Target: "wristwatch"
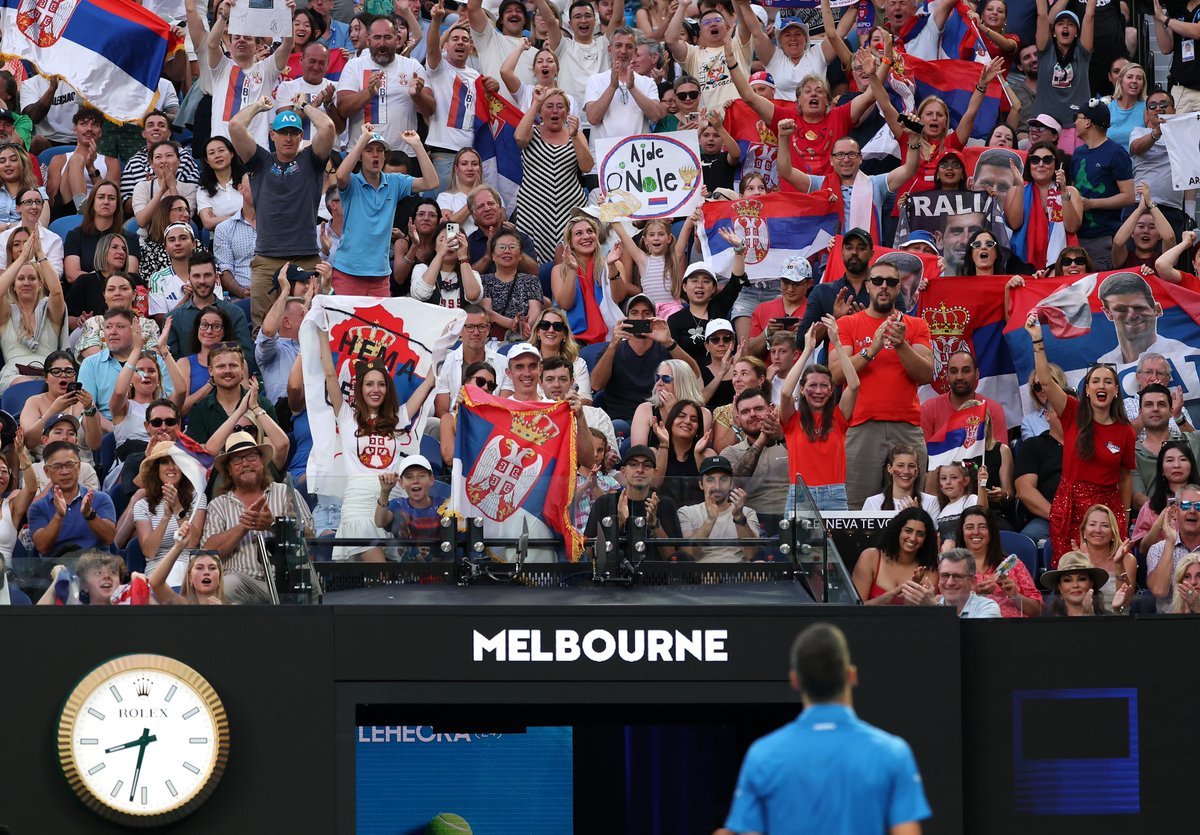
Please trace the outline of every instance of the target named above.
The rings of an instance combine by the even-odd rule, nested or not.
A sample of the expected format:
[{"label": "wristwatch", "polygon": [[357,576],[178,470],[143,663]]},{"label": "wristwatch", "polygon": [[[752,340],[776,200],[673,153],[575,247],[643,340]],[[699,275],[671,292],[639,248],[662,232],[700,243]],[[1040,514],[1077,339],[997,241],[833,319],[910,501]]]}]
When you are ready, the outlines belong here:
[{"label": "wristwatch", "polygon": [[859,356],[863,357],[868,363],[874,358],[869,352],[869,348],[864,348],[859,352]]},{"label": "wristwatch", "polygon": [[89,522],[95,519],[97,515],[97,511],[92,510],[90,514],[83,516],[84,520]]},{"label": "wristwatch", "polygon": [[92,407],[83,410],[83,415],[88,417],[93,416],[97,413],[98,409],[94,404]]}]

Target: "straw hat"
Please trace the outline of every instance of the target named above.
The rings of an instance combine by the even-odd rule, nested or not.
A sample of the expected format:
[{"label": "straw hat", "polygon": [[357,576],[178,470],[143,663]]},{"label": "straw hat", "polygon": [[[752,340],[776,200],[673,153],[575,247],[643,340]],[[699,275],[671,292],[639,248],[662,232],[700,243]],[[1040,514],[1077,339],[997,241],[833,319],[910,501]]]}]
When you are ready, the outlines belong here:
[{"label": "straw hat", "polygon": [[1086,555],[1076,550],[1065,554],[1061,557],[1057,569],[1045,572],[1040,579],[1041,584],[1047,591],[1058,592],[1058,582],[1065,574],[1085,573],[1091,578],[1093,589],[1098,590],[1109,580],[1109,572],[1104,569],[1095,567]]}]

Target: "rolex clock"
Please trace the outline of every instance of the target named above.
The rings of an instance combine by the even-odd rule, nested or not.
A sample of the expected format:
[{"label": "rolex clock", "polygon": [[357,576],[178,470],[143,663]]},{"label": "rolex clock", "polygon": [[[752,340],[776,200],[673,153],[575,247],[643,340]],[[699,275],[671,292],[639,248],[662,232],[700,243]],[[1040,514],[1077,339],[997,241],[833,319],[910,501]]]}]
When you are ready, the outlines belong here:
[{"label": "rolex clock", "polygon": [[225,709],[213,688],[198,672],[178,661],[161,655],[137,654],[112,659],[89,673],[68,695],[58,723],[58,757],[69,784],[84,803],[100,815],[126,825],[148,827],[176,821],[195,810],[213,792],[225,768],[229,747],[229,730]]}]

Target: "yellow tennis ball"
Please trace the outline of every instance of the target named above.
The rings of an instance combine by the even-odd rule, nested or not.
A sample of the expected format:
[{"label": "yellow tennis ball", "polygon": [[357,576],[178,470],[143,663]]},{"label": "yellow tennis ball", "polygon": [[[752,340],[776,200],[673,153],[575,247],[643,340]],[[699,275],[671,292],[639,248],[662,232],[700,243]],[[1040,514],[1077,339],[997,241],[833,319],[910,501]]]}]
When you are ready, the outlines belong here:
[{"label": "yellow tennis ball", "polygon": [[426,835],[471,835],[472,829],[469,823],[459,815],[452,813],[440,813],[430,821],[426,829]]}]

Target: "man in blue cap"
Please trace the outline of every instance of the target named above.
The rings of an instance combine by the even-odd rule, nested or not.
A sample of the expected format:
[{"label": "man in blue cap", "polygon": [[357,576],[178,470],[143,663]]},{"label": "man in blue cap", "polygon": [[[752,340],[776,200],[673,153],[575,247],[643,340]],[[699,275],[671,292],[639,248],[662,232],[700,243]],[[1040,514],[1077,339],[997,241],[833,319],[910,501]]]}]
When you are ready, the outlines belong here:
[{"label": "man in blue cap", "polygon": [[[273,279],[283,265],[290,262],[309,271],[318,264],[317,212],[321,197],[325,167],[335,139],[335,125],[324,111],[301,94],[292,101],[293,110],[281,110],[274,116],[270,133],[274,154],[257,144],[248,130],[251,120],[258,114],[276,107],[276,102],[265,96],[243,108],[229,123],[230,139],[250,176],[257,223],[257,237],[255,255],[251,263],[252,316],[255,324],[260,325],[277,292]],[[301,112],[312,125],[312,143],[301,150],[303,124]]]}]

